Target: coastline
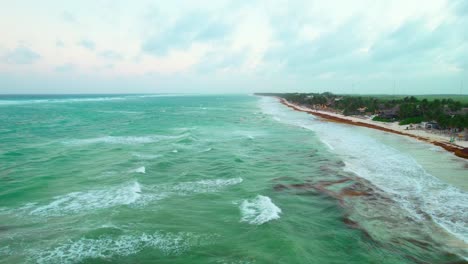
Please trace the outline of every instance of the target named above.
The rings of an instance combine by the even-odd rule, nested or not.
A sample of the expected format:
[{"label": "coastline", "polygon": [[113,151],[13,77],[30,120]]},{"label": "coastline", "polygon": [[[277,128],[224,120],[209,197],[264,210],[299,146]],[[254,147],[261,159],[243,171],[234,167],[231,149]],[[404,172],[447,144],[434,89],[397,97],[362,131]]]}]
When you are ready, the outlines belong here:
[{"label": "coastline", "polygon": [[297,111],[304,112],[335,122],[370,128],[400,135],[408,136],[443,148],[445,150],[453,153],[460,158],[468,159],[468,142],[461,142],[458,144],[451,143],[446,139],[441,136],[432,135],[422,131],[405,130],[394,124],[379,123],[375,121],[358,118],[319,110],[315,110],[297,105],[289,102],[285,98],[275,97],[284,105]]}]

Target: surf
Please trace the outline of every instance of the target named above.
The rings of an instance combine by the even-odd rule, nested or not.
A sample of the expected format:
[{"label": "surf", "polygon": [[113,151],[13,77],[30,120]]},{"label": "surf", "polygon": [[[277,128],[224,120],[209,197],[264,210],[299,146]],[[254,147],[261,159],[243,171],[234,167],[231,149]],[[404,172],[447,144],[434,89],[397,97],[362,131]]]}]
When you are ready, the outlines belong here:
[{"label": "surf", "polygon": [[54,197],[52,201],[45,205],[40,205],[29,212],[29,215],[38,216],[59,216],[67,214],[73,214],[98,210],[118,206],[123,206],[130,205],[136,202],[141,198],[142,194],[141,186],[137,181],[133,181],[120,186],[94,190],[74,192]]},{"label": "surf", "polygon": [[412,157],[357,131],[355,127],[323,121],[304,113],[293,112],[279,104],[275,98],[261,98],[260,107],[264,112],[277,118],[280,122],[304,128],[316,133],[329,150],[339,156],[346,163],[345,170],[367,180],[390,196],[408,215],[417,221],[427,220],[432,221],[448,232],[468,244],[468,193],[461,190],[442,181],[426,172]]},{"label": "surf", "polygon": [[273,220],[279,219],[282,211],[279,207],[275,205],[269,197],[261,195],[257,195],[254,199],[247,199],[242,202],[240,206],[241,216],[241,222],[246,222],[250,224],[257,225],[261,225]]}]

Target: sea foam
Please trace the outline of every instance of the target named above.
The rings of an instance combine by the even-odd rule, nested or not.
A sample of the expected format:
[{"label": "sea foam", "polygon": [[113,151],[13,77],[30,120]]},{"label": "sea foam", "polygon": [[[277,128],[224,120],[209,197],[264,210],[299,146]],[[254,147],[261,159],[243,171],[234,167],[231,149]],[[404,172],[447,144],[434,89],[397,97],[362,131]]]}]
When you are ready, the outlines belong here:
[{"label": "sea foam", "polygon": [[135,181],[121,186],[108,188],[107,189],[93,190],[81,192],[74,192],[59,196],[54,197],[53,201],[46,205],[40,206],[30,211],[29,215],[50,216],[58,216],[72,213],[76,213],[117,206],[122,205],[129,205],[134,203],[141,198],[141,187],[139,183]]},{"label": "sea foam", "polygon": [[146,173],[146,169],[143,165],[142,167],[137,168],[134,170],[132,170],[136,173],[140,173],[145,174]]},{"label": "sea foam", "polygon": [[138,153],[134,153],[131,155],[140,159],[147,160],[149,160],[156,159],[163,156],[164,155],[156,154],[144,154]]},{"label": "sea foam", "polygon": [[215,179],[203,180],[192,182],[182,182],[170,187],[169,189],[171,192],[175,192],[180,195],[184,195],[188,194],[199,193],[215,192],[232,185],[236,185],[242,182],[244,180],[241,178],[231,178],[229,179]]},{"label": "sea foam", "polygon": [[402,208],[408,212],[408,216],[417,221],[430,219],[448,232],[468,244],[468,193],[446,183],[426,172],[418,162],[409,155],[399,151],[364,133],[356,132],[356,127],[328,122],[317,122],[316,118],[300,113],[294,112],[279,104],[275,98],[262,98],[259,103],[264,112],[273,116],[280,117],[281,122],[302,127],[314,131],[324,142],[328,143],[330,150],[339,154],[346,164],[345,169],[367,180],[390,196]]},{"label": "sea foam", "polygon": [[252,224],[259,225],[263,224],[272,220],[279,219],[282,212],[281,209],[274,204],[269,197],[260,195],[256,195],[258,196],[253,199],[249,200],[245,200],[241,203],[240,207],[241,215],[241,222],[246,222]]},{"label": "sea foam", "polygon": [[169,197],[185,196],[203,193],[218,192],[230,186],[238,184],[242,182],[242,178],[231,178],[229,179],[213,179],[188,182],[182,182],[170,184],[152,185],[148,185],[143,187],[136,181],[104,189],[99,189],[86,191],[74,192],[54,197],[52,201],[45,205],[37,202],[27,204],[15,209],[4,208],[0,210],[1,213],[50,217],[61,216],[69,214],[84,213],[91,213],[97,210],[125,205],[135,207],[145,206],[150,203],[163,200]]},{"label": "sea foam", "polygon": [[71,145],[84,145],[101,143],[112,144],[124,144],[128,145],[137,144],[152,143],[158,141],[158,138],[153,136],[138,136],[140,137],[134,136],[106,136],[102,137],[93,138],[85,139],[78,139],[67,141],[64,143]]},{"label": "sea foam", "polygon": [[160,135],[138,136],[106,136],[93,138],[81,139],[75,139],[63,142],[68,145],[84,145],[104,143],[107,144],[117,144],[132,145],[139,144],[152,143],[167,140],[179,139],[187,137],[190,134],[186,134],[174,135]]},{"label": "sea foam", "polygon": [[129,97],[91,97],[87,98],[63,98],[59,99],[55,98],[40,99],[20,100],[0,100],[0,105],[15,105],[30,104],[51,103],[65,103],[86,102],[96,102],[107,101],[124,100],[128,98]]},{"label": "sea foam", "polygon": [[147,248],[156,249],[167,255],[172,254],[178,254],[187,250],[194,244],[204,237],[188,233],[164,233],[156,232],[152,234],[145,233],[138,235],[123,235],[115,238],[106,236],[96,239],[82,238],[78,240],[68,242],[51,249],[36,251],[31,260],[38,263],[77,263],[89,259],[97,258],[102,259],[109,259],[113,257],[126,256],[133,255]]}]

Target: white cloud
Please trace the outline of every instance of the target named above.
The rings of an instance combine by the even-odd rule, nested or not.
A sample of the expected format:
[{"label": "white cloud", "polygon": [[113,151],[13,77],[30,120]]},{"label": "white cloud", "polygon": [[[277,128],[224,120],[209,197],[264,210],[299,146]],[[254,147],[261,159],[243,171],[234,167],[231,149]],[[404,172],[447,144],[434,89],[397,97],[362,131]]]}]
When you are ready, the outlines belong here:
[{"label": "white cloud", "polygon": [[[340,86],[339,78],[352,78],[365,80],[369,78],[386,78],[391,75],[404,74],[407,78],[425,76],[453,76],[458,79],[466,70],[468,20],[462,17],[467,11],[449,0],[412,0],[373,1],[369,0],[345,1],[336,0],[322,1],[275,1],[261,0],[249,2],[229,1],[158,1],[144,0],[136,2],[103,0],[97,2],[89,0],[74,2],[45,1],[37,2],[18,0],[4,5],[0,12],[0,31],[9,33],[0,35],[0,55],[16,49],[19,44],[28,47],[41,57],[33,63],[20,67],[0,60],[0,73],[46,74],[53,77],[63,65],[74,65],[69,74],[96,76],[120,76],[137,77],[153,72],[156,76],[177,74],[205,81],[206,75],[223,76],[226,82],[261,77],[275,78],[272,82],[294,78],[297,82],[330,81],[330,87]],[[150,40],[154,52],[143,49]],[[397,35],[407,27],[405,35]],[[413,67],[417,73],[410,71]]]}]

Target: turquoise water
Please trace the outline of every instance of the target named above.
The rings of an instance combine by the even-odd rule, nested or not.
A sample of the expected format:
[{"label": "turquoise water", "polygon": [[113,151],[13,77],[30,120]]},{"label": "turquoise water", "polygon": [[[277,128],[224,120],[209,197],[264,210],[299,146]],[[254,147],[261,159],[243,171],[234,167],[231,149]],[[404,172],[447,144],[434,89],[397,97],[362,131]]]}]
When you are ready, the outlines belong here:
[{"label": "turquoise water", "polygon": [[[93,95],[89,96],[11,96],[0,99],[0,263],[337,263],[448,263],[462,260],[467,256],[468,200],[466,190],[467,162],[426,144],[368,129],[326,122],[286,108],[273,99],[248,96]],[[444,160],[444,171],[430,160]]]}]

